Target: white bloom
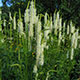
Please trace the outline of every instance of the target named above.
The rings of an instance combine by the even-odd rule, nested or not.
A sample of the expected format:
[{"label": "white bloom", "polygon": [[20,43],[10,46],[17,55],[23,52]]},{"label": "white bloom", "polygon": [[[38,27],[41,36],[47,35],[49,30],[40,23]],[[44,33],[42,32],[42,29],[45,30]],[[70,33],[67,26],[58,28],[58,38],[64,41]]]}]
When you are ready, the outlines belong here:
[{"label": "white bloom", "polygon": [[54,23],[56,18],[56,13],[54,12],[53,18],[54,16]]},{"label": "white bloom", "polygon": [[57,20],[59,20],[59,12],[57,12]]},{"label": "white bloom", "polygon": [[59,23],[59,31],[61,31],[62,27],[62,18],[60,18]]},{"label": "white bloom", "polygon": [[29,25],[29,37],[33,37],[33,24],[31,22]]},{"label": "white bloom", "polygon": [[41,44],[41,52],[40,50],[41,54],[40,52],[39,63],[42,67],[44,63],[44,44]]},{"label": "white bloom", "polygon": [[43,66],[44,62],[44,54],[42,52],[39,59],[39,65]]},{"label": "white bloom", "polygon": [[64,21],[63,26],[63,37],[62,35],[63,39],[64,40],[62,40],[64,44],[65,42],[65,31],[66,23]]},{"label": "white bloom", "polygon": [[37,34],[36,32],[37,36],[36,34],[37,38],[37,47],[41,48],[40,47],[41,43],[41,37],[42,39],[41,34],[41,22],[39,20],[37,28]]},{"label": "white bloom", "polygon": [[33,73],[37,73],[37,65],[35,65],[34,64]]},{"label": "white bloom", "polygon": [[44,43],[42,44],[41,45],[41,53],[45,52],[44,51],[44,47],[45,47]]},{"label": "white bloom", "polygon": [[53,26],[52,22],[52,18],[51,16],[50,23],[50,29],[52,33]]},{"label": "white bloom", "polygon": [[49,49],[49,46],[47,44],[46,49]]},{"label": "white bloom", "polygon": [[47,21],[47,13],[45,13],[44,22],[46,25]]},{"label": "white bloom", "polygon": [[30,12],[30,23],[31,21],[33,25],[35,23],[36,13],[36,9],[34,7],[34,3],[35,2],[31,1]]},{"label": "white bloom", "polygon": [[34,23],[36,23],[36,9],[34,7]]},{"label": "white bloom", "polygon": [[67,36],[69,33],[69,24],[67,27]]},{"label": "white bloom", "polygon": [[74,33],[75,29],[75,25],[74,27],[71,20],[70,25],[71,29],[71,33]]},{"label": "white bloom", "polygon": [[55,35],[57,35],[57,31],[58,27],[57,26],[57,21],[59,20],[55,19],[54,24],[54,31]]},{"label": "white bloom", "polygon": [[4,18],[4,23],[3,24],[5,28],[6,25],[6,20]]},{"label": "white bloom", "polygon": [[59,25],[59,37],[58,44],[59,46],[62,38],[61,32],[62,26],[62,18],[60,18]]},{"label": "white bloom", "polygon": [[71,60],[73,60],[74,52],[74,48],[72,48],[71,51]]},{"label": "white bloom", "polygon": [[25,10],[24,19],[25,23],[28,23],[29,21],[29,9],[27,9]]},{"label": "white bloom", "polygon": [[4,39],[1,39],[1,42],[4,43]]},{"label": "white bloom", "polygon": [[71,27],[71,33],[74,33],[75,29],[75,25],[74,27]]},{"label": "white bloom", "polygon": [[44,58],[42,58],[44,57],[40,58],[39,65],[43,66],[44,64]]},{"label": "white bloom", "polygon": [[38,16],[36,16],[35,21],[35,26],[38,22]]},{"label": "white bloom", "polygon": [[78,40],[78,30],[79,32],[78,28],[75,34],[75,50],[77,48]]},{"label": "white bloom", "polygon": [[55,21],[56,23],[56,13],[54,11],[54,17],[53,15],[54,19],[54,30],[56,28],[55,25],[56,25]]},{"label": "white bloom", "polygon": [[39,62],[39,58],[41,53],[41,37],[42,39],[41,34],[42,36],[41,31],[41,21],[38,21],[38,25],[36,31],[37,29],[36,33],[36,37],[37,41],[35,42],[37,43],[36,50],[36,55],[37,53],[36,58],[36,64],[40,63]]},{"label": "white bloom", "polygon": [[21,35],[23,32],[23,23],[20,19],[18,22],[18,31]]},{"label": "white bloom", "polygon": [[59,12],[57,12],[57,17],[56,15],[57,23],[57,31],[59,29],[60,25],[60,19]]},{"label": "white bloom", "polygon": [[[54,30],[55,28],[54,32],[56,36],[58,32],[57,31],[59,28],[59,23],[60,19],[59,16],[59,12],[57,12],[57,16],[55,17],[54,24]],[[54,16],[55,16],[55,15],[54,14]]]}]

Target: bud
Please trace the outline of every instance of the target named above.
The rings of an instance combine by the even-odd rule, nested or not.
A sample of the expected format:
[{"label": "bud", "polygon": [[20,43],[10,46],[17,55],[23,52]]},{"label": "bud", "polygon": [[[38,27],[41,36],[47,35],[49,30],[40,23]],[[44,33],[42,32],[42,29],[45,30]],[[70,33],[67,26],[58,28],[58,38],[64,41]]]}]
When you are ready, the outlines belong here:
[{"label": "bud", "polygon": [[13,27],[14,25],[13,29],[16,30],[16,17],[14,15],[13,22]]},{"label": "bud", "polygon": [[11,12],[9,12],[9,17],[11,21],[12,19]]},{"label": "bud", "polygon": [[47,13],[45,13],[44,22],[46,25],[47,23]]}]

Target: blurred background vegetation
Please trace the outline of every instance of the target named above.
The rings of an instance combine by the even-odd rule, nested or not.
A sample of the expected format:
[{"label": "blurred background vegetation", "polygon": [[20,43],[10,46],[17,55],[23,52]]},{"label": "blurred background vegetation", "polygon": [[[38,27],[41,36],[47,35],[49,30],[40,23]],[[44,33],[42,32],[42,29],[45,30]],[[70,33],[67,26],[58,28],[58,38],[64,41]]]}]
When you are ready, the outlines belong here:
[{"label": "blurred background vegetation", "polygon": [[[47,12],[51,15],[53,15],[53,13],[56,9],[57,11],[60,10],[62,18],[64,18],[62,19],[67,21],[67,22],[71,20],[73,21],[73,22],[76,26],[80,26],[80,0],[35,0],[36,3],[37,13],[43,13],[43,15],[46,11]],[[7,18],[8,16],[9,11],[11,11],[12,15],[12,17],[15,11],[18,12],[19,11],[19,7],[20,8],[23,15],[24,15],[24,12],[27,6],[28,2],[29,1],[31,0],[2,0],[3,6],[2,5],[3,16],[4,14]]]}]

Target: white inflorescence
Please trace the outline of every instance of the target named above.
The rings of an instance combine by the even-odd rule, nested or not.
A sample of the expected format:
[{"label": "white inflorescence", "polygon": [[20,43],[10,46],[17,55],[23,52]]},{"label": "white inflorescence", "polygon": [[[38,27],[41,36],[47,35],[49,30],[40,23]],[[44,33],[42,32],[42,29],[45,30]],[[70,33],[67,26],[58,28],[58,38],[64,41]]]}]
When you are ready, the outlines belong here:
[{"label": "white inflorescence", "polygon": [[47,24],[44,25],[45,32],[44,30],[44,36],[45,40],[48,40],[49,38],[48,34],[50,33],[50,24],[49,26],[50,22],[48,19]]},{"label": "white inflorescence", "polygon": [[78,48],[77,47],[78,34],[78,29],[75,33],[74,32],[72,36],[71,47],[71,61],[73,59],[74,53],[74,49]]},{"label": "white inflorescence", "polygon": [[75,50],[77,48],[78,40],[78,30],[79,32],[78,28],[75,34]]},{"label": "white inflorescence", "polygon": [[37,65],[39,63],[39,59],[41,52],[41,21],[39,19],[37,29],[36,33],[37,32],[36,34],[37,40],[36,52],[37,56],[36,54],[36,59],[37,63],[36,61]]},{"label": "white inflorescence", "polygon": [[71,48],[71,60],[73,60],[74,50],[74,48]]},{"label": "white inflorescence", "polygon": [[33,24],[31,22],[29,25],[29,37],[33,37]]},{"label": "white inflorescence", "polygon": [[6,20],[4,19],[3,27],[4,26],[6,26]]},{"label": "white inflorescence", "polygon": [[39,64],[42,66],[43,66],[44,62],[44,54],[42,53],[41,52]]},{"label": "white inflorescence", "polygon": [[50,27],[51,33],[53,28],[52,18],[51,16],[50,23]]},{"label": "white inflorescence", "polygon": [[[34,35],[33,36],[34,32],[33,27],[34,29],[33,24],[36,24],[36,18],[37,20],[36,15],[36,9],[33,7],[35,6],[33,1],[31,1],[30,9],[28,10],[27,8],[26,16],[27,18],[26,17],[25,22],[28,22],[30,19],[29,30],[29,36],[32,38]],[[28,12],[29,11],[29,14]]]},{"label": "white inflorescence", "polygon": [[60,18],[59,25],[59,37],[58,44],[59,46],[62,38],[61,34],[62,24],[62,18]]},{"label": "white inflorescence", "polygon": [[44,44],[41,44],[41,51],[39,64],[42,66],[43,66],[44,62]]},{"label": "white inflorescence", "polygon": [[66,23],[64,21],[63,26],[63,43],[65,43],[65,29]]},{"label": "white inflorescence", "polygon": [[21,18],[18,22],[18,31],[22,36],[23,32],[23,23]]},{"label": "white inflorescence", "polygon": [[29,9],[26,9],[25,11],[24,18],[25,24],[29,22]]},{"label": "white inflorescence", "polygon": [[33,1],[31,1],[30,12],[30,23],[31,21],[33,25],[35,23],[36,13],[36,9],[33,7],[35,6]]},{"label": "white inflorescence", "polygon": [[45,13],[44,22],[46,25],[47,23],[47,13]]},{"label": "white inflorescence", "polygon": [[74,33],[75,29],[75,27],[71,27],[71,33]]},{"label": "white inflorescence", "polygon": [[67,36],[69,33],[69,25],[67,25]]},{"label": "white inflorescence", "polygon": [[56,16],[54,13],[54,19],[55,17],[54,22],[54,32],[56,36],[58,32],[57,31],[59,27],[59,13],[58,11]]},{"label": "white inflorescence", "polygon": [[34,23],[36,23],[36,9],[34,7]]},{"label": "white inflorescence", "polygon": [[71,33],[74,33],[75,29],[75,25],[74,27],[71,20],[70,25],[71,29]]},{"label": "white inflorescence", "polygon": [[5,40],[3,39],[1,39],[1,41],[3,44]]},{"label": "white inflorescence", "polygon": [[35,65],[34,64],[33,73],[37,73],[37,65]]}]

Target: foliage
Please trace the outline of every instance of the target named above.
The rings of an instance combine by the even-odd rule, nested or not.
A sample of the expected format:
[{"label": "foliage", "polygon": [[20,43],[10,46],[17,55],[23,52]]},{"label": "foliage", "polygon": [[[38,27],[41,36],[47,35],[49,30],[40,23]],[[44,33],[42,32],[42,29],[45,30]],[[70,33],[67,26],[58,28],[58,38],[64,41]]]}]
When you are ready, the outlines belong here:
[{"label": "foliage", "polygon": [[[38,4],[40,5],[36,5],[38,10],[40,8],[39,12],[33,14],[36,9],[32,1],[32,6],[30,3],[30,7],[26,8],[25,15],[23,15],[24,13],[23,14],[25,7],[22,11],[22,8],[23,7],[19,5],[23,5],[22,1],[17,2],[17,3],[13,0],[12,0],[14,4],[9,8],[11,8],[13,12],[18,11],[16,8],[17,4],[18,4],[18,8],[20,8],[21,8],[21,12],[20,9],[19,10],[19,16],[17,13],[17,19],[15,19],[16,17],[16,13],[11,15],[9,12],[9,17],[6,13],[7,17],[7,22],[5,26],[3,23],[5,18],[3,14],[3,20],[0,20],[1,23],[0,26],[1,29],[3,25],[3,29],[0,32],[0,79],[5,80],[74,80],[80,78],[80,52],[79,44],[76,49],[74,47],[76,43],[76,39],[78,38],[80,34],[79,35],[74,37],[74,36],[78,30],[72,23],[73,22],[68,23],[69,25],[69,34],[67,34],[68,30],[67,24],[64,22],[62,21],[61,23],[62,18],[59,16],[59,12],[54,12],[54,18],[48,15],[46,12],[45,15],[41,14],[39,14],[42,10],[44,14],[45,9],[45,7],[43,10],[43,4],[41,3]],[[64,18],[63,16],[64,19],[67,11],[69,13],[72,11],[64,7],[68,5],[66,0],[65,2],[62,6],[61,4],[61,10],[64,8],[65,10],[63,14]],[[71,58],[71,49],[74,48],[74,53],[76,54],[72,55],[75,57],[72,59]],[[33,72],[34,65],[37,65],[37,69],[38,69],[36,73]],[[39,63],[43,58],[44,62],[43,64]],[[16,29],[14,29],[14,24],[16,24]],[[53,12],[49,8],[47,12],[49,11]],[[41,47],[43,50],[42,54],[41,52]],[[38,53],[40,52],[40,57],[37,56],[39,55]],[[56,2],[57,6],[59,4],[56,0],[57,4]],[[30,9],[29,13],[26,12]],[[45,2],[45,4],[49,2],[47,1]],[[50,5],[49,5],[46,7],[50,7]],[[53,24],[53,19],[54,19],[54,23]],[[13,10],[14,5],[15,7]],[[73,45],[73,46],[70,45],[74,44]],[[51,2],[49,3],[50,4],[51,4]],[[5,12],[4,10],[3,13]],[[22,19],[25,18],[24,20]],[[29,20],[26,19],[28,18]],[[22,14],[20,13],[22,12]],[[29,15],[29,19],[28,17]],[[42,23],[41,21],[42,19]],[[45,44],[46,42],[46,46]],[[42,55],[42,59],[41,57]],[[44,59],[43,57],[44,55]],[[15,22],[16,21],[18,22]],[[72,40],[74,41],[71,41]],[[78,41],[79,43],[79,40]],[[43,44],[45,45],[42,45]]]}]

